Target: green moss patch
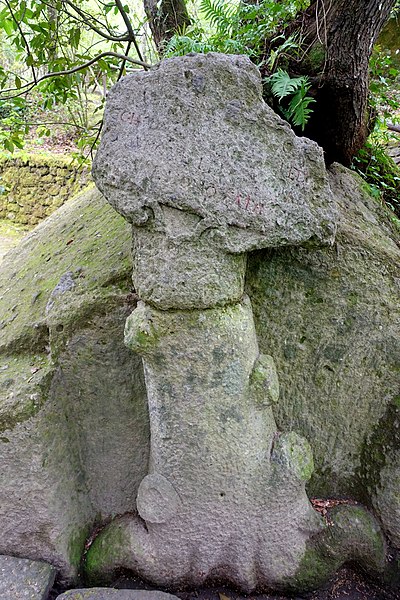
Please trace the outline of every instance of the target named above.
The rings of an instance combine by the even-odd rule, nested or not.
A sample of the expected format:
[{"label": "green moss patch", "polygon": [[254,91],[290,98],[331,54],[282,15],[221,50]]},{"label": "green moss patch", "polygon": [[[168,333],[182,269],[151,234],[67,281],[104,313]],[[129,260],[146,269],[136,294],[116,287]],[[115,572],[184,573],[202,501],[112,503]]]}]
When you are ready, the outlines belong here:
[{"label": "green moss patch", "polygon": [[14,428],[17,424],[25,421],[35,416],[43,405],[53,370],[47,356],[39,355],[30,355],[28,356],[3,356],[0,363],[0,433]]},{"label": "green moss patch", "polygon": [[[74,329],[83,318],[90,319],[92,306],[100,307],[106,298],[117,297],[124,299],[129,290],[131,269],[130,242],[130,231],[124,220],[108,205],[97,190],[92,189],[71,200],[24,238],[17,247],[8,253],[0,271],[0,352],[10,353],[32,351],[45,352],[49,342],[49,326],[53,331],[53,335]],[[69,279],[68,285],[62,283]]]}]

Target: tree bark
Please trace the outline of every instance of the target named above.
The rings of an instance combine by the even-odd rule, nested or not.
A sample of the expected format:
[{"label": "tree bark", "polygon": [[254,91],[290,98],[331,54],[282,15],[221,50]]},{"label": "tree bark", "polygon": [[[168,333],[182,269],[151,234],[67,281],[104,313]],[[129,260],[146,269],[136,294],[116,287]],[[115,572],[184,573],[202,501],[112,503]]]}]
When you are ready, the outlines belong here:
[{"label": "tree bark", "polygon": [[157,50],[160,56],[162,56],[165,45],[177,31],[186,25],[190,25],[190,19],[186,7],[185,0],[162,0],[157,2],[157,0],[144,0],[144,7],[149,23]]},{"label": "tree bark", "polygon": [[304,134],[318,142],[324,149],[327,163],[337,161],[348,166],[357,152],[363,145],[369,133],[368,96],[368,75],[369,61],[374,44],[389,15],[396,0],[314,0],[309,8],[302,13],[286,33],[292,33],[296,30],[301,33],[303,48],[307,50],[305,57],[300,64],[291,64],[293,72],[309,74],[313,83],[312,93],[317,101],[313,106],[314,110]]},{"label": "tree bark", "polygon": [[395,3],[395,0],[315,0],[307,11],[305,24],[306,30],[305,42],[309,45],[308,59],[319,52],[324,56],[321,73],[314,90],[316,104],[305,134],[315,140],[324,148],[327,162],[337,161],[345,165],[350,165],[353,157],[364,144],[369,134],[368,119],[368,66],[373,46]]}]

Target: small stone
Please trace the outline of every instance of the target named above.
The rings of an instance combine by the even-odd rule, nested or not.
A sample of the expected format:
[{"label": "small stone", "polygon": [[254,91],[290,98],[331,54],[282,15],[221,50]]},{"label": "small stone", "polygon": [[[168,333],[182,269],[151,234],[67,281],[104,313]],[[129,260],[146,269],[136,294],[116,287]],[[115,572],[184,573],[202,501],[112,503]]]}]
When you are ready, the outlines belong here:
[{"label": "small stone", "polygon": [[8,556],[0,555],[0,600],[47,600],[49,592],[54,582],[56,572],[53,566],[43,562],[40,562]]},{"label": "small stone", "polygon": [[177,596],[159,591],[131,590],[120,590],[105,588],[92,588],[90,589],[81,589],[71,590],[64,593],[57,597],[57,600],[137,600],[178,600]]}]

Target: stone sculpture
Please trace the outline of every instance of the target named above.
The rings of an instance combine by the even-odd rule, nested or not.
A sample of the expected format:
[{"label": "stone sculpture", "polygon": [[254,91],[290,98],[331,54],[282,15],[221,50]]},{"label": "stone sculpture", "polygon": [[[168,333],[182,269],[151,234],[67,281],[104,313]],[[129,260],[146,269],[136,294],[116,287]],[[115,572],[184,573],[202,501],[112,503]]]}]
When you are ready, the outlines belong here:
[{"label": "stone sculpture", "polygon": [[246,252],[258,248],[334,242],[336,213],[319,146],[299,137],[263,103],[259,72],[246,57],[211,54],[167,60],[149,72],[132,75],[118,82],[109,95],[102,141],[93,169],[95,182],[111,204],[133,224],[134,283],[141,301],[126,322],[125,343],[143,358],[150,417],[151,441],[149,472],[138,489],[137,513],[120,516],[101,532],[89,550],[86,567],[91,580],[105,580],[123,566],[158,584],[173,587],[223,580],[247,591],[269,587],[282,588],[314,586],[347,558],[356,559],[377,570],[384,569],[384,542],[375,520],[360,507],[340,507],[333,532],[312,508],[304,488],[314,469],[309,443],[294,432],[279,435],[271,410],[280,393],[273,358],[259,353],[250,300],[244,294]]}]

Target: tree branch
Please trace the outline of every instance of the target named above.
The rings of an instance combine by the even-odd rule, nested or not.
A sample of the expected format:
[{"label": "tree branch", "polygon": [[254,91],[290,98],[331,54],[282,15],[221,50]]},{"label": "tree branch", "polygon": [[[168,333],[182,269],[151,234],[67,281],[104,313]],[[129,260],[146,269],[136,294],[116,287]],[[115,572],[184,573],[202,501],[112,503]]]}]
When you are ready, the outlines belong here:
[{"label": "tree branch", "polygon": [[0,99],[3,93],[18,91],[19,93],[2,99],[14,98],[29,92],[38,84],[47,79],[60,76],[70,75],[80,71],[90,66],[102,58],[109,56],[124,60],[133,64],[141,66],[145,69],[149,69],[153,66],[137,59],[133,59],[125,55],[114,52],[103,52],[83,64],[70,69],[46,74],[32,82],[26,84],[20,88],[9,88],[0,92]]},{"label": "tree branch", "polygon": [[[143,62],[143,57],[137,42],[135,34],[133,30],[132,25],[123,7],[121,0],[115,0],[115,3],[122,17],[127,28],[128,32],[130,36],[130,41],[132,41],[134,45],[135,49],[140,60]],[[148,69],[144,66],[145,70]]]},{"label": "tree branch", "polygon": [[[73,4],[70,0],[64,0],[64,2],[74,10],[77,11],[76,12],[85,24],[99,35],[105,39],[118,42],[121,41],[129,41],[131,36],[129,30],[127,33],[120,36],[115,36],[108,32],[107,33],[95,26],[81,9]],[[72,18],[79,21],[79,19],[64,8],[65,13],[69,15]]]},{"label": "tree branch", "polygon": [[[125,60],[127,59],[123,59],[121,64],[117,80],[118,81],[120,80],[123,74],[124,69],[127,61]],[[132,42],[130,41],[129,41],[125,52],[125,56],[128,56],[129,54]]]},{"label": "tree branch", "polygon": [[[27,52],[27,55],[33,58],[33,57],[30,50],[29,44],[27,40],[20,24],[16,18],[13,11],[11,6],[8,0],[5,0],[5,2],[13,20],[16,24],[19,31]],[[33,66],[33,64],[31,68],[33,77],[35,84],[37,83],[36,74]]]},{"label": "tree branch", "polygon": [[400,133],[400,126],[389,123],[387,125],[388,130],[398,133]]}]

